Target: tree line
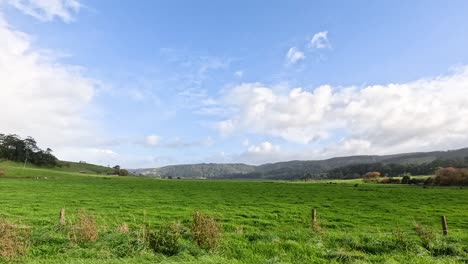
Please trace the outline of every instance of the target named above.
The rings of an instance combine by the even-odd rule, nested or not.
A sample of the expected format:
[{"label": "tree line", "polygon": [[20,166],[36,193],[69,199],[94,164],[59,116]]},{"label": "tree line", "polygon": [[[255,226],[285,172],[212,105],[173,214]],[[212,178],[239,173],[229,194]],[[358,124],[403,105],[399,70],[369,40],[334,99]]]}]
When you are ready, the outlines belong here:
[{"label": "tree line", "polygon": [[468,168],[468,157],[464,158],[450,159],[437,159],[431,162],[418,164],[391,164],[381,163],[359,164],[349,165],[330,170],[326,173],[328,178],[339,179],[346,179],[359,178],[370,172],[380,172],[382,176],[394,177],[408,174],[413,175],[433,175],[438,169],[446,167],[463,168]]},{"label": "tree line", "polygon": [[35,138],[29,137],[23,139],[17,135],[13,134],[6,135],[4,134],[0,134],[0,159],[10,160],[11,161],[20,162],[31,163],[38,166],[48,166],[53,167],[57,165],[58,159],[52,154],[52,150],[48,148],[44,150],[38,147]]}]

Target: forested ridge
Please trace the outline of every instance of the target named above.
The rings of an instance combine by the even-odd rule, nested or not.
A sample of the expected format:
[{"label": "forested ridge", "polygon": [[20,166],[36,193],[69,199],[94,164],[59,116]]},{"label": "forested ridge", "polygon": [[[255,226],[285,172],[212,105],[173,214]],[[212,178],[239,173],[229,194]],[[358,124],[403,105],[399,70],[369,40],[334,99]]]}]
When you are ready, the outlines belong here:
[{"label": "forested ridge", "polygon": [[0,134],[0,159],[18,162],[31,163],[38,166],[46,166],[53,167],[57,165],[58,160],[52,153],[52,151],[49,147],[44,150],[38,147],[36,140],[34,138],[30,137],[23,139],[17,135],[13,134],[6,135],[4,134]]}]

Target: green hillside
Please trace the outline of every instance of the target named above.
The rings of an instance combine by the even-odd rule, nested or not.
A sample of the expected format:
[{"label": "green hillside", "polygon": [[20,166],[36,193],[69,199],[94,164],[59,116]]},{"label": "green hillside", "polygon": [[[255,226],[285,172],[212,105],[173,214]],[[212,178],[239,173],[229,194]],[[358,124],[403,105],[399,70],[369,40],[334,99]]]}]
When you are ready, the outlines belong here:
[{"label": "green hillside", "polygon": [[147,169],[131,170],[134,172],[142,175],[149,176],[173,177],[190,178],[213,178],[217,177],[221,175],[236,174],[240,174],[251,173],[255,171],[255,166],[248,165],[244,164],[226,164],[206,163],[201,164],[197,164],[177,165],[167,166],[159,168],[151,169]]},{"label": "green hillside", "polygon": [[72,172],[90,173],[95,174],[105,174],[112,173],[114,169],[107,167],[87,163],[83,163],[64,161],[59,161],[58,164],[58,169],[63,171]]},{"label": "green hillside", "polygon": [[[272,163],[255,166],[243,164],[217,164],[213,163],[205,164],[195,164],[177,165],[151,169],[142,169],[132,170],[136,173],[146,176],[168,176],[186,178],[198,178],[229,179],[276,179],[289,180],[299,179],[307,175],[313,178],[322,178],[327,176],[329,172],[339,168],[360,164],[372,164],[379,163],[383,164],[410,165],[418,165],[430,163],[437,160],[460,159],[465,159],[468,155],[468,148],[458,150],[398,154],[381,156],[375,155],[367,155],[343,157],[339,157],[323,160],[300,160]],[[428,174],[427,169],[423,174]]]},{"label": "green hillside", "polygon": [[8,161],[2,160],[4,161],[0,161],[0,168],[9,171],[13,171],[18,172],[30,169],[37,171],[45,171],[53,173],[66,172],[72,173],[93,174],[99,174],[106,175],[112,173],[114,169],[106,167],[92,164],[72,162],[66,161],[58,161],[57,166],[52,168],[43,166],[38,166],[31,164],[27,164],[16,162]]}]

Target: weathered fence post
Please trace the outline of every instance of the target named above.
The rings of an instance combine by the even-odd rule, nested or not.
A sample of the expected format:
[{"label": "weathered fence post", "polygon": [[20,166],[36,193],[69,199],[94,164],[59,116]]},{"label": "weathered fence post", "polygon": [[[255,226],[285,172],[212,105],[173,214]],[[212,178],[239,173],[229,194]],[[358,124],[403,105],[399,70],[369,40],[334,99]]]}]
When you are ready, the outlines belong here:
[{"label": "weathered fence post", "polygon": [[63,208],[61,208],[59,218],[59,224],[63,226],[64,224],[65,226],[65,209]]},{"label": "weathered fence post", "polygon": [[317,221],[316,216],[317,216],[316,214],[316,210],[314,207],[312,210],[312,226],[316,226],[317,225]]},{"label": "weathered fence post", "polygon": [[447,226],[446,217],[444,216],[442,216],[441,219],[443,234],[445,236],[449,235],[448,234],[448,230]]}]

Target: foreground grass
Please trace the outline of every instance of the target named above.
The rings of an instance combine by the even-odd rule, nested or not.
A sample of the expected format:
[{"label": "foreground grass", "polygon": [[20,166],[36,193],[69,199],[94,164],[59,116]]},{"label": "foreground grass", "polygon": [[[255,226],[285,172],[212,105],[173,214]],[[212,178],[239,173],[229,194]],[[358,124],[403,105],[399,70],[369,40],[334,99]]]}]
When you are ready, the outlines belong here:
[{"label": "foreground grass", "polygon": [[[468,261],[468,190],[456,188],[424,188],[401,185],[384,185],[362,184],[355,181],[334,184],[318,183],[164,180],[141,178],[91,175],[36,168],[26,168],[0,163],[7,176],[0,178],[0,218],[20,226],[28,226],[28,247],[25,255],[16,259],[21,262],[32,263],[273,263],[327,263],[331,262],[424,263],[462,263]],[[169,223],[177,223],[182,227],[180,252],[174,256],[155,254],[140,240],[144,225],[154,229]],[[201,249],[194,243],[190,228],[194,210],[213,215],[222,228],[222,236],[219,246],[212,250]],[[76,214],[82,207],[94,216],[99,230],[99,236],[95,242],[77,242],[69,239],[69,229],[76,220]],[[440,215],[446,215],[449,226],[449,237],[442,237],[440,233]],[[310,208],[317,208],[319,219],[319,227],[311,229]],[[66,208],[66,227],[57,227],[59,208]],[[417,234],[414,229],[415,223],[428,232]],[[128,225],[128,232],[116,231],[124,224]]]}]

